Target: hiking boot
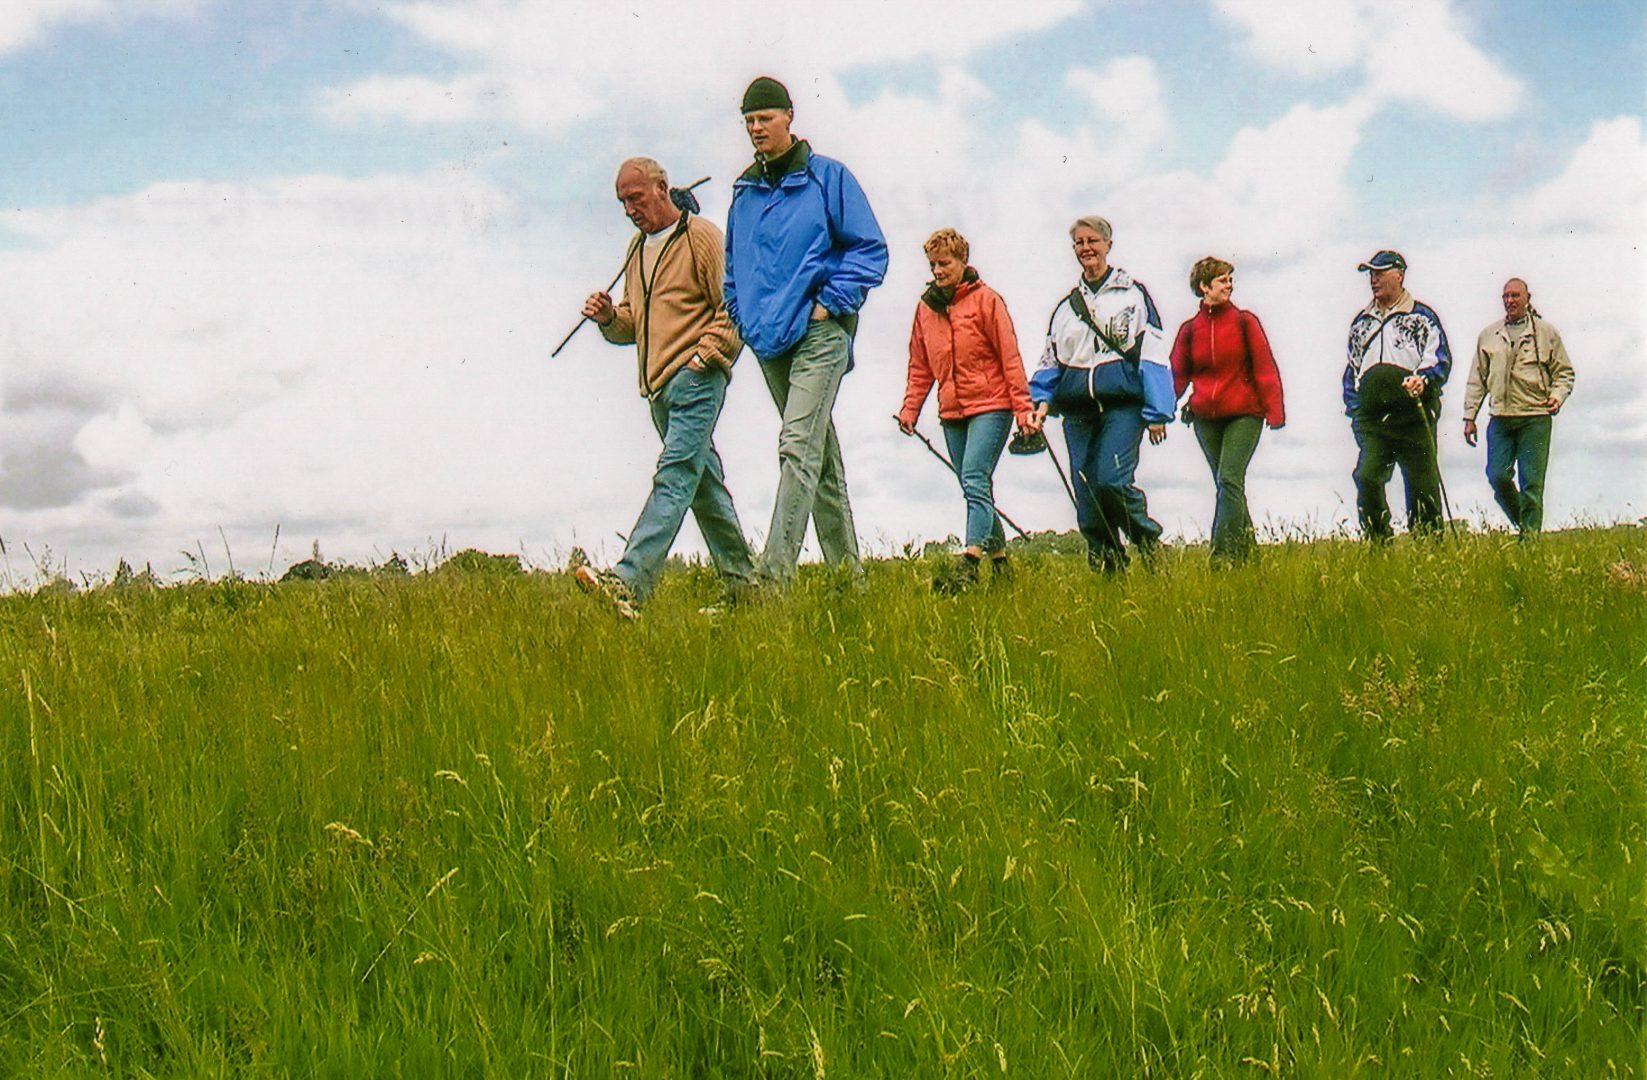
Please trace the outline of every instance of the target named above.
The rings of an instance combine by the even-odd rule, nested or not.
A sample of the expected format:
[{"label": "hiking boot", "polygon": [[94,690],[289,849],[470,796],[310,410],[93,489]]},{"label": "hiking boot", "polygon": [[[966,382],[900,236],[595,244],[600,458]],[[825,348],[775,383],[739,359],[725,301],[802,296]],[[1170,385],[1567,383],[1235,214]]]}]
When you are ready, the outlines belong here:
[{"label": "hiking boot", "polygon": [[630,589],[620,576],[610,570],[597,571],[586,565],[578,565],[573,571],[574,580],[584,592],[605,602],[623,620],[633,620],[638,618],[638,607]]},{"label": "hiking boot", "polygon": [[1126,570],[1129,560],[1125,550],[1104,550],[1090,549],[1088,553],[1088,563],[1091,570],[1102,573],[1107,577],[1115,577]]},{"label": "hiking boot", "polygon": [[980,576],[980,560],[977,556],[963,553],[949,569],[935,576],[933,582],[933,589],[941,595],[956,595],[977,584]]},{"label": "hiking boot", "polygon": [[990,557],[991,579],[991,584],[1006,584],[1014,579],[1014,568],[1005,552],[995,553]]}]

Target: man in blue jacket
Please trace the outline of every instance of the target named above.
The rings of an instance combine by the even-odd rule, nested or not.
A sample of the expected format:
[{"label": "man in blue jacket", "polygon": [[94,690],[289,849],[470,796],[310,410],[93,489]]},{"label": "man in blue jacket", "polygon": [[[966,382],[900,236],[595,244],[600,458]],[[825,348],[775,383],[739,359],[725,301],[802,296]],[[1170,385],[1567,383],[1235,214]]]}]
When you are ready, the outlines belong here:
[{"label": "man in blue jacket", "polygon": [[860,186],[843,164],[819,155],[789,132],[794,108],[784,85],[762,76],[747,88],[740,107],[755,154],[755,163],[736,180],[726,228],[725,295],[727,310],[756,357],[782,417],[779,445],[780,475],[771,525],[760,564],[763,578],[784,587],[792,581],[810,515],[826,564],[845,566],[854,576],[862,572],[839,446],[831,415],[842,377],[852,367],[851,342],[867,291],[883,282],[888,259],[886,242]]}]

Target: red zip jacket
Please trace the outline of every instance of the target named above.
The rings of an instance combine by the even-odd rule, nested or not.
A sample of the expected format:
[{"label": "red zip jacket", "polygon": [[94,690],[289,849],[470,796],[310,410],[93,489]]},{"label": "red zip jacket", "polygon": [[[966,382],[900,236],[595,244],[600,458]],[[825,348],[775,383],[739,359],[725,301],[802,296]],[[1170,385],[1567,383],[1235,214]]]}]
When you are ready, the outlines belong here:
[{"label": "red zip jacket", "polygon": [[1285,419],[1281,378],[1266,336],[1256,316],[1227,303],[1211,311],[1203,304],[1195,315],[1181,325],[1171,351],[1175,396],[1181,397],[1188,386],[1194,388],[1188,407],[1193,416],[1210,420],[1222,420],[1243,416],[1261,416],[1272,429],[1284,425]]},{"label": "red zip jacket", "polygon": [[913,426],[934,382],[938,385],[938,413],[940,420],[956,420],[991,411],[1010,410],[1020,422],[1028,420],[1033,408],[1012,322],[1003,299],[970,269],[947,303],[940,291],[932,287],[917,306],[912,330],[907,384],[900,420]]}]

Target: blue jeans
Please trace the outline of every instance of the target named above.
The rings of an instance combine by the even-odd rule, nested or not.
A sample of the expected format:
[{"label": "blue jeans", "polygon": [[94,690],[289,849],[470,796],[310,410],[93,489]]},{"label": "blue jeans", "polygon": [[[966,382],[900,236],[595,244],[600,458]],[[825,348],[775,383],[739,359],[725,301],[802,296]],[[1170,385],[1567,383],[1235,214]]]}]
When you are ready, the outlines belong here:
[{"label": "blue jeans", "polygon": [[[1552,424],[1550,415],[1516,417],[1491,417],[1487,427],[1487,476],[1496,500],[1519,532],[1525,535],[1539,532],[1542,526],[1543,488],[1547,467]],[[1515,480],[1519,472],[1519,491]]]},{"label": "blue jeans", "polygon": [[754,577],[751,555],[725,482],[721,462],[712,442],[713,431],[723,405],[729,377],[723,369],[713,367],[702,373],[682,367],[650,401],[651,416],[664,445],[654,473],[652,490],[630,535],[622,558],[614,569],[640,603],[651,593],[689,508],[694,514],[714,565],[731,586],[748,585]]},{"label": "blue jeans", "polygon": [[1078,525],[1087,543],[1090,561],[1108,570],[1119,570],[1129,561],[1121,539],[1123,532],[1139,543],[1132,516],[1135,501],[1142,516],[1142,492],[1132,495],[1140,445],[1145,428],[1140,404],[1119,404],[1097,408],[1066,411],[1062,419],[1076,497]]},{"label": "blue jeans", "polygon": [[965,537],[965,545],[995,552],[1005,549],[1004,531],[994,506],[992,476],[1010,434],[1013,416],[1009,410],[999,410],[941,423],[951,460],[957,471],[967,510]]},{"label": "blue jeans", "polygon": [[840,384],[849,363],[849,334],[837,319],[812,320],[802,340],[788,352],[759,363],[782,419],[779,440],[779,479],[772,519],[759,570],[766,579],[782,587],[792,582],[809,517],[813,521],[825,563],[846,565],[856,575],[862,571],[840,449],[831,415]]}]

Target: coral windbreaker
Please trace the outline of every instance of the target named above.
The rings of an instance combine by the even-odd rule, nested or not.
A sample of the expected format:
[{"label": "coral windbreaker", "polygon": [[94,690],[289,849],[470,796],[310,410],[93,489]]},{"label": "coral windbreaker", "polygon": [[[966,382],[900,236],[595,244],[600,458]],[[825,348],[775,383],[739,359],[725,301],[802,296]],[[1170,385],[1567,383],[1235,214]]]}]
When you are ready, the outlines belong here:
[{"label": "coral windbreaker", "polygon": [[991,411],[1011,410],[1019,421],[1027,421],[1033,408],[1012,321],[1002,297],[978,279],[975,271],[968,267],[965,279],[946,303],[940,290],[930,288],[917,306],[911,335],[906,392],[899,419],[913,426],[934,382],[938,385],[938,412],[940,420],[953,421]]},{"label": "coral windbreaker", "polygon": [[1193,416],[1209,420],[1221,420],[1244,416],[1262,417],[1272,429],[1285,423],[1282,383],[1267,338],[1256,316],[1227,303],[1209,312],[1204,303],[1195,315],[1181,325],[1170,354],[1175,396],[1180,398],[1188,386],[1194,388],[1188,407]]}]

